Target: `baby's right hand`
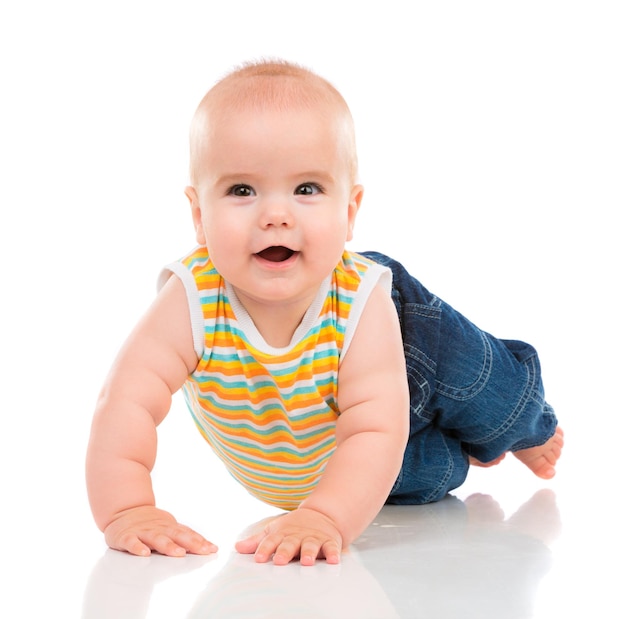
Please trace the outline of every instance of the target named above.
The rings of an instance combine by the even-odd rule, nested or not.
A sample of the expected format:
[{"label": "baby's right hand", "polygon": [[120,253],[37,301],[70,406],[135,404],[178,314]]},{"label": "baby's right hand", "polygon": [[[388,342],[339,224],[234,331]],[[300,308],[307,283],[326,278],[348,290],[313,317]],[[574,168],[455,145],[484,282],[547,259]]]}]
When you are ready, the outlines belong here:
[{"label": "baby's right hand", "polygon": [[188,527],[178,523],[172,515],[153,506],[142,506],[120,512],[104,531],[106,543],[113,549],[124,551],[140,556],[149,556],[153,550],[165,555],[175,557],[181,557],[188,553],[204,555],[216,552],[218,548],[202,536]]}]

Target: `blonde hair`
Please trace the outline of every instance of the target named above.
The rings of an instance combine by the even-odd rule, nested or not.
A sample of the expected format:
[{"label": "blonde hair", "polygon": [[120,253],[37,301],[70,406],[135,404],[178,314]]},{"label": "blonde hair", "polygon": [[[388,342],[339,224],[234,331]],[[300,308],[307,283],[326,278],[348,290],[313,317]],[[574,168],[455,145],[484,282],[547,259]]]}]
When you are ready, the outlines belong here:
[{"label": "blonde hair", "polygon": [[329,122],[338,121],[344,142],[348,167],[352,182],[356,181],[358,166],[353,119],[346,101],[336,88],[329,82],[312,71],[299,65],[282,60],[264,60],[243,64],[229,73],[215,84],[202,99],[193,117],[190,133],[190,176],[192,184],[196,182],[198,174],[196,167],[200,160],[210,121],[211,115],[219,110],[220,114],[235,113],[244,110],[262,110],[270,108],[279,110],[287,110],[296,107],[313,110],[323,110],[328,116]]}]

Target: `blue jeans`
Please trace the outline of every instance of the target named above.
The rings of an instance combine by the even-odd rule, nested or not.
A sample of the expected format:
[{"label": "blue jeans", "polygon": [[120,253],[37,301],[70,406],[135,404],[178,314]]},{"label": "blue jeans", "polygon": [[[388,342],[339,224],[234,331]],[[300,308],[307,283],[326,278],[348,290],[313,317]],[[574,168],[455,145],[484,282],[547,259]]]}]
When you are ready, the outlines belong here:
[{"label": "blue jeans", "polygon": [[394,504],[419,504],[437,501],[464,482],[469,468],[468,455],[484,462],[491,461],[507,451],[513,451],[543,444],[554,434],[557,423],[552,407],[545,402],[539,361],[535,349],[525,342],[498,339],[479,329],[451,307],[429,292],[397,262],[377,252],[361,252],[365,256],[390,268],[393,273],[392,295],[401,324],[410,390],[410,433],[401,471],[387,501]]}]

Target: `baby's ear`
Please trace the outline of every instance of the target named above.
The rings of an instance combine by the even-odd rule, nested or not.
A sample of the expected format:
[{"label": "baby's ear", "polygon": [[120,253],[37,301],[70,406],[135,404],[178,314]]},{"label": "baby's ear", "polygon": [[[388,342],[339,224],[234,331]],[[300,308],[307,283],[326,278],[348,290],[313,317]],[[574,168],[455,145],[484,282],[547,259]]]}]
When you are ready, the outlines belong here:
[{"label": "baby's ear", "polygon": [[363,197],[364,189],[362,185],[355,185],[352,189],[348,206],[348,228],[346,241],[352,240],[353,236],[353,232],[357,214]]},{"label": "baby's ear", "polygon": [[191,186],[185,187],[185,194],[190,203],[193,223],[196,233],[196,241],[201,245],[206,245],[206,239],[202,223],[202,214],[196,190]]}]

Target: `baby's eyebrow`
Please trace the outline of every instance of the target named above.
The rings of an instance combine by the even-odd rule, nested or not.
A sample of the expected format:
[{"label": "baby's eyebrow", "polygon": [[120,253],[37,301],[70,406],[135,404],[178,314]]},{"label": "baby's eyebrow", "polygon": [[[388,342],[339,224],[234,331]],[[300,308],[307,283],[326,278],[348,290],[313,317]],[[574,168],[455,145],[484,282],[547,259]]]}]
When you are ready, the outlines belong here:
[{"label": "baby's eyebrow", "polygon": [[[308,170],[291,175],[292,183],[296,185],[307,182],[311,182],[315,181],[327,186],[334,184],[336,180],[334,176],[325,170]],[[227,173],[214,179],[214,184],[220,186],[229,186],[237,184],[246,184],[253,185],[259,182],[258,176],[253,173],[241,172],[243,173]]]},{"label": "baby's eyebrow", "polygon": [[326,171],[320,171],[312,170],[299,173],[295,176],[295,182],[305,182],[308,180],[313,180],[320,181],[325,184],[331,184],[335,182],[335,177],[331,174]]},{"label": "baby's eyebrow", "polygon": [[251,184],[254,180],[254,176],[248,173],[230,173],[215,178],[213,182],[217,185]]}]

